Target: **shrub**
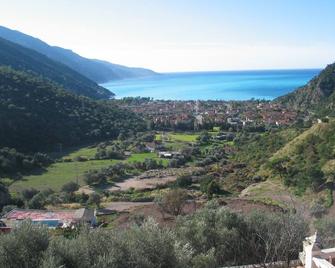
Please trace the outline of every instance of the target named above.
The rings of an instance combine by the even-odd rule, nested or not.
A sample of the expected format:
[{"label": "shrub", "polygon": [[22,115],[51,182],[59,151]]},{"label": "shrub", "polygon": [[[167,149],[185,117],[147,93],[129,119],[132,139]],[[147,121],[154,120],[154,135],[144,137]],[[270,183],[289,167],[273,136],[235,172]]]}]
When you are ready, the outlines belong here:
[{"label": "shrub", "polygon": [[319,236],[320,234],[321,242],[322,246],[326,248],[329,247],[334,247],[335,239],[335,220],[331,217],[324,217],[320,219],[318,219],[315,223],[315,228],[317,229]]},{"label": "shrub", "polygon": [[97,206],[98,207],[100,206],[101,200],[101,195],[100,195],[97,193],[94,192],[90,194],[88,199],[88,203],[91,204],[93,204]]},{"label": "shrub", "polygon": [[206,192],[208,197],[211,198],[212,198],[214,194],[220,194],[221,191],[220,186],[216,180],[212,180],[207,186],[207,190]]},{"label": "shrub", "polygon": [[76,156],[74,159],[74,161],[81,162],[83,162],[88,161],[87,157],[83,156]]},{"label": "shrub", "polygon": [[36,189],[32,188],[25,188],[27,189],[23,189],[21,192],[21,196],[22,196],[24,200],[29,200],[35,195],[40,192]]},{"label": "shrub", "polygon": [[48,248],[49,242],[49,236],[48,231],[46,228],[36,225],[34,225],[30,222],[24,222],[20,224],[19,228],[14,228],[11,233],[4,235],[0,235],[0,267],[17,268],[30,268],[39,267],[40,262],[44,252]]},{"label": "shrub", "polygon": [[73,182],[69,182],[65,184],[64,184],[61,189],[63,191],[68,193],[72,193],[78,190],[79,189],[79,185],[77,183]]},{"label": "shrub", "polygon": [[170,214],[176,216],[180,215],[185,204],[187,200],[187,194],[185,190],[179,189],[174,189],[169,191],[162,196],[157,198],[155,201],[156,203],[162,211]]},{"label": "shrub", "polygon": [[189,174],[183,174],[185,175],[178,176],[175,182],[175,185],[176,187],[185,188],[191,185],[192,183],[192,176]]},{"label": "shrub", "polygon": [[320,202],[316,202],[311,206],[310,211],[311,215],[317,218],[321,218],[327,211],[326,207]]},{"label": "shrub", "polygon": [[87,184],[92,186],[93,185],[97,185],[106,183],[107,179],[106,175],[104,173],[97,170],[90,170],[84,174],[84,180]]},{"label": "shrub", "polygon": [[2,207],[9,204],[11,200],[11,197],[7,187],[1,183],[0,184],[0,209],[4,208]]}]

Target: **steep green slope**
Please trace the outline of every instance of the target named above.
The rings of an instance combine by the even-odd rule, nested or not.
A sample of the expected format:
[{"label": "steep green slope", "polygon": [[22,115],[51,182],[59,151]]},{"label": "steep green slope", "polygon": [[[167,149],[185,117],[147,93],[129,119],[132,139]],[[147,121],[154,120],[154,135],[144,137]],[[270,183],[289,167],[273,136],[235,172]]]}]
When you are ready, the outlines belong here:
[{"label": "steep green slope", "polygon": [[33,151],[47,149],[54,149],[56,145],[61,144],[68,146],[112,138],[116,137],[121,131],[136,131],[144,128],[144,122],[132,113],[126,110],[123,110],[113,105],[108,101],[95,101],[85,97],[78,96],[57,88],[57,86],[47,81],[27,73],[16,71],[7,67],[0,67],[0,147],[9,147],[18,149],[24,151]]},{"label": "steep green slope", "polygon": [[108,90],[98,85],[94,82],[68,67],[45,56],[33,50],[21,46],[1,38],[0,39],[0,65],[10,66],[14,69],[22,71],[29,71],[55,82],[62,86],[67,90],[77,94],[97,99],[106,99],[114,95]]},{"label": "steep green slope", "polygon": [[44,42],[38,39],[20,32],[16,31],[0,26],[0,37],[23,46],[34,50],[49,57],[49,58],[62,63],[73,69],[92,80],[98,83],[103,83],[111,80],[155,75],[156,73],[148,69],[140,68],[135,68],[114,64],[109,62],[85,58],[77,54],[70,50],[59,47],[51,46]]},{"label": "steep green slope", "polygon": [[327,66],[319,75],[314,78],[306,85],[287,95],[278,98],[274,101],[278,101],[282,103],[301,110],[307,110],[309,109],[323,115],[333,113],[333,109],[335,106],[335,63],[334,63]]},{"label": "steep green slope", "polygon": [[237,150],[234,156],[235,160],[246,164],[251,167],[258,168],[263,164],[276,152],[290,141],[300,134],[301,131],[298,129],[293,128],[289,129],[285,129],[273,130],[268,132],[262,133],[251,133],[243,132],[238,135],[234,141],[236,146]]},{"label": "steep green slope", "polygon": [[313,126],[292,140],[274,154],[270,159],[265,167],[266,173],[270,176],[279,176],[287,186],[296,187],[300,193],[309,188],[315,191],[322,189],[328,183],[333,183],[335,178],[334,174],[335,170],[334,166],[335,152],[335,120],[328,123],[320,123]]}]

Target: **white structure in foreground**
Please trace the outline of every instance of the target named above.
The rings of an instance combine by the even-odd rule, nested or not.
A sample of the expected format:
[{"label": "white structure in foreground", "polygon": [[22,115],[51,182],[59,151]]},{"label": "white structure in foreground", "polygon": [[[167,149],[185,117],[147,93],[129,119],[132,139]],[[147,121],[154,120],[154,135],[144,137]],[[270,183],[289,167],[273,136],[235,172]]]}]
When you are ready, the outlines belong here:
[{"label": "white structure in foreground", "polygon": [[334,263],[335,265],[335,248],[323,249],[321,249],[321,245],[320,240],[316,232],[313,236],[307,237],[303,243],[303,252],[299,253],[299,257],[305,268],[335,268]]}]

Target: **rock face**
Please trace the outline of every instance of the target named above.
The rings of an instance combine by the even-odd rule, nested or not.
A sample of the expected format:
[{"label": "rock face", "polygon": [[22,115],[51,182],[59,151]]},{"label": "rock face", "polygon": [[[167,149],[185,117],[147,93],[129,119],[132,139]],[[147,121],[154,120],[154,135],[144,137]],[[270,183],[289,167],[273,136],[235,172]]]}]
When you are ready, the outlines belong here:
[{"label": "rock face", "polygon": [[274,101],[283,103],[300,110],[313,109],[332,109],[334,105],[335,95],[335,63],[334,63],[327,66],[319,75],[314,78],[306,85],[298,89],[291,93],[278,98]]}]

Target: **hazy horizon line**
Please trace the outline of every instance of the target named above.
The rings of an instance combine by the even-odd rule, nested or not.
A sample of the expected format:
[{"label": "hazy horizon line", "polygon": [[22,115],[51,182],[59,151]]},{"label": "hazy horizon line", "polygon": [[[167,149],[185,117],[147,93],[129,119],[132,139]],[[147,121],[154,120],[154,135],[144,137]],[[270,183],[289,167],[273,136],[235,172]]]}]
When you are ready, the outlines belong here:
[{"label": "hazy horizon line", "polygon": [[272,68],[248,69],[228,69],[208,70],[197,70],[191,71],[193,70],[177,71],[170,71],[158,72],[154,70],[152,70],[158,74],[168,74],[187,73],[194,73],[219,72],[242,72],[261,71],[289,71],[312,70],[321,70],[325,68],[326,67],[309,67],[295,68],[291,68],[287,67],[289,68]]}]

